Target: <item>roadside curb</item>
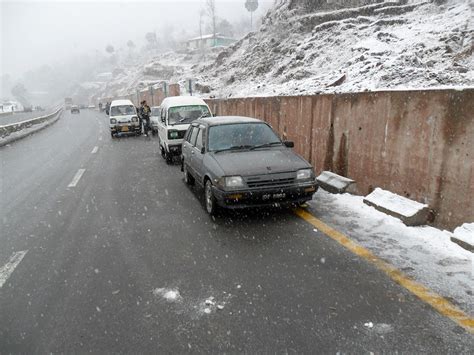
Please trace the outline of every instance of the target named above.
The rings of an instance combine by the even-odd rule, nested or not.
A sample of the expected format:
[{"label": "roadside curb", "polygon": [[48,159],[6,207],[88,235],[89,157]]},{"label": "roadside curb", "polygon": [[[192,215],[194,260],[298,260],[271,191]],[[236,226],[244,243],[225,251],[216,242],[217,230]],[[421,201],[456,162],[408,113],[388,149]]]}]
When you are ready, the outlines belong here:
[{"label": "roadside curb", "polygon": [[56,117],[51,120],[44,123],[45,124],[40,124],[40,126],[35,128],[33,126],[34,129],[25,129],[28,131],[22,133],[19,131],[21,133],[17,135],[18,136],[2,139],[0,141],[0,147],[2,147],[10,144],[27,137],[36,133],[48,127],[56,122],[61,118],[62,114],[62,112],[60,112]]},{"label": "roadside curb", "polygon": [[323,171],[316,179],[320,187],[327,191],[331,193],[339,194],[347,192],[350,193],[354,191],[355,181],[351,179],[338,175],[329,171]]},{"label": "roadside curb", "polygon": [[373,192],[366,196],[363,200],[364,203],[375,208],[377,210],[391,216],[398,218],[407,226],[417,226],[426,224],[429,216],[429,206],[379,188],[376,188]]}]

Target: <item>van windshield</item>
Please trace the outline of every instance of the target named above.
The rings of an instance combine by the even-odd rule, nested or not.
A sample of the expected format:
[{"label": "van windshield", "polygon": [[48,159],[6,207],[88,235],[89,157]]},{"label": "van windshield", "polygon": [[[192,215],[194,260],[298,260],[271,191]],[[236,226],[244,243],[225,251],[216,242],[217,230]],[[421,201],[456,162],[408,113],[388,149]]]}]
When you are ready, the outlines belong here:
[{"label": "van windshield", "polygon": [[131,115],[136,114],[135,109],[135,107],[131,105],[122,105],[120,106],[115,106],[111,107],[110,111],[110,115],[113,116]]},{"label": "van windshield", "polygon": [[201,105],[190,105],[186,106],[172,107],[168,110],[168,125],[184,124],[189,123],[197,119],[212,116],[207,106]]}]

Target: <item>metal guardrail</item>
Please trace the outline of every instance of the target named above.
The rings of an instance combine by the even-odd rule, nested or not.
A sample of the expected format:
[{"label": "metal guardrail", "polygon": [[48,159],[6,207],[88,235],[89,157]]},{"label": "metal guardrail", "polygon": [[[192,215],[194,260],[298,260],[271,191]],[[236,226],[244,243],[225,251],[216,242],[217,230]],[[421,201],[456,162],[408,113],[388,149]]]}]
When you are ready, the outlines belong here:
[{"label": "metal guardrail", "polygon": [[47,115],[15,123],[0,126],[0,137],[5,137],[11,134],[11,133],[19,131],[23,129],[31,127],[31,126],[45,122],[57,116],[62,112],[63,108],[61,107],[52,113]]}]

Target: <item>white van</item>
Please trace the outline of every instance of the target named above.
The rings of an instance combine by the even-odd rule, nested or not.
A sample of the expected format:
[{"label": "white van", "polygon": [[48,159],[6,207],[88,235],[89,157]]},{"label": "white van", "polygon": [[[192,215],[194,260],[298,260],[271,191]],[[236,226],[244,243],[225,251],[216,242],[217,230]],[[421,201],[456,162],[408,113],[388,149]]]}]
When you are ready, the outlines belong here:
[{"label": "white van", "polygon": [[209,106],[201,99],[196,97],[187,97],[180,96],[165,98],[161,104],[161,115],[158,124],[158,130],[161,153],[168,163],[172,161],[174,156],[181,156],[181,148],[185,134],[191,122],[197,119],[212,116]]},{"label": "white van", "polygon": [[137,113],[136,108],[133,103],[129,100],[115,100],[111,103],[109,111],[110,129],[112,138],[121,133],[130,133],[141,134],[141,129]]}]

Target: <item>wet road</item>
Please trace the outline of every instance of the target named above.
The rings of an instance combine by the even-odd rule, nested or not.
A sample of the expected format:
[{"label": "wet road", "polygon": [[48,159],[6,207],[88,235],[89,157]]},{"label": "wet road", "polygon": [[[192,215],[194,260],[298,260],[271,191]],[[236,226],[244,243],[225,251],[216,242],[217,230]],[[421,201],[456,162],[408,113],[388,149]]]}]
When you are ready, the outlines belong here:
[{"label": "wet road", "polygon": [[168,166],[160,157],[156,138],[149,137],[109,138],[106,115],[84,109],[79,116],[66,112],[55,125],[0,150],[1,164],[1,202],[0,268],[10,260],[9,276],[0,287],[0,353],[91,352],[157,353],[234,352],[334,353],[338,351],[352,353],[394,351],[435,353],[469,352],[474,346],[473,337],[396,284],[383,273],[323,235],[289,210],[268,210],[257,213],[226,213],[213,219],[205,213],[202,203],[202,191],[186,187],[178,165]]}]

